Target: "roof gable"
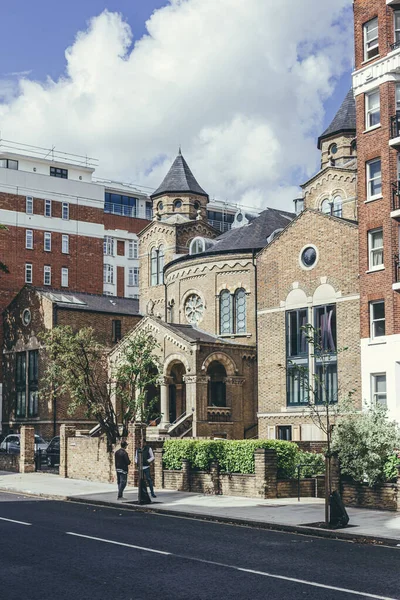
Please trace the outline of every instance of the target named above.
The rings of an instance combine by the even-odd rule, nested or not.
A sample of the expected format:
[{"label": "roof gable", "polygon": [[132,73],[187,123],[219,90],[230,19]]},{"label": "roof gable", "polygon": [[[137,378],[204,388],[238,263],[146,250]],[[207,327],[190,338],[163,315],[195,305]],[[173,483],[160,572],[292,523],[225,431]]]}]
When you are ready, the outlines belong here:
[{"label": "roof gable", "polygon": [[204,191],[198,183],[181,153],[181,150],[179,153],[161,184],[151,196],[151,198],[170,193],[191,193],[204,196],[208,198],[208,194]]}]

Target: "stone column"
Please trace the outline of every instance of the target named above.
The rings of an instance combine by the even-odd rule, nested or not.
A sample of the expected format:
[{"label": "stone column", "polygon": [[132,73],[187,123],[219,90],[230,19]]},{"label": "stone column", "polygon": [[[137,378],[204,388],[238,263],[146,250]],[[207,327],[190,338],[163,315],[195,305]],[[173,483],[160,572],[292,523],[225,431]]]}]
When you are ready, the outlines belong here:
[{"label": "stone column", "polygon": [[190,491],[190,467],[189,460],[183,458],[182,463],[182,484],[179,490],[177,491]]},{"label": "stone column", "polygon": [[68,438],[75,437],[76,431],[75,427],[62,424],[60,427],[60,462],[59,473],[60,477],[67,478],[68,476]]},{"label": "stone column", "polygon": [[154,454],[155,458],[154,463],[154,484],[155,488],[160,489],[164,488],[163,483],[163,451],[160,447],[159,449],[154,450]]},{"label": "stone column", "polygon": [[20,437],[20,464],[19,469],[20,473],[30,473],[35,471],[35,459],[34,452],[35,454],[34,443],[34,427],[28,426],[21,426]]},{"label": "stone column", "polygon": [[128,484],[136,486],[138,485],[138,470],[135,461],[136,454],[136,450],[140,447],[141,443],[142,435],[145,440],[146,438],[146,425],[137,422],[133,422],[128,425],[128,436],[126,440],[128,444],[127,450],[131,463],[128,473]]},{"label": "stone column", "polygon": [[214,492],[215,495],[219,495],[222,493],[221,490],[219,472],[219,465],[218,461],[214,462],[210,465],[210,473],[213,486]]},{"label": "stone column", "polygon": [[254,454],[255,462],[255,486],[257,495],[263,498],[277,498],[277,455],[275,450],[262,448],[256,450]]},{"label": "stone column", "polygon": [[160,390],[161,419],[160,426],[160,430],[167,430],[170,424],[169,419],[169,378],[164,377],[159,380]]}]

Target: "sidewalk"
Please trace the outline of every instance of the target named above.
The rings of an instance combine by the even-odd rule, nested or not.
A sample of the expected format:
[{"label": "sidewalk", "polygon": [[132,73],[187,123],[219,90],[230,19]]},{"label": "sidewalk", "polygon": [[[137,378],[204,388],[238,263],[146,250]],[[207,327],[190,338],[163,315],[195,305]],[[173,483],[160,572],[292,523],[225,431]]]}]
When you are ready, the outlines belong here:
[{"label": "sidewalk", "polygon": [[117,492],[115,484],[111,484],[61,478],[57,475],[42,473],[23,474],[0,471],[0,491],[6,491],[58,499],[97,504],[135,510],[149,511],[244,525],[277,529],[321,536],[394,545],[400,545],[400,513],[352,508],[348,509],[351,527],[338,530],[321,530],[311,525],[324,520],[324,500],[314,498],[302,498],[300,502],[295,498],[267,500],[240,497],[214,496],[191,493],[162,490],[157,492],[157,497],[151,505],[139,506],[133,503],[137,500],[137,488],[126,488],[124,501],[116,501]]}]

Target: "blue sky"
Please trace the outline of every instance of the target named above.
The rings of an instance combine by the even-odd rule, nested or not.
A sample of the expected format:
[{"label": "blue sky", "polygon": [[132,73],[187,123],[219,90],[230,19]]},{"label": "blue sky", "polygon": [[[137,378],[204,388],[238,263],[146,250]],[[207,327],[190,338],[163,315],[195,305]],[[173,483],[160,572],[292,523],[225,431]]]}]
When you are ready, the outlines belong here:
[{"label": "blue sky", "polygon": [[[216,0],[98,0],[71,0],[61,3],[50,0],[16,0],[1,3],[2,30],[0,60],[0,129],[4,138],[47,147],[53,144],[65,151],[88,154],[100,158],[100,175],[157,187],[180,143],[199,181],[212,196],[249,204],[276,205],[297,195],[297,186],[318,169],[319,157],[315,140],[329,124],[351,85],[351,0],[300,0],[294,4],[290,0]],[[134,43],[147,33],[148,37],[132,50]],[[66,59],[65,52],[68,47],[73,48]]]}]

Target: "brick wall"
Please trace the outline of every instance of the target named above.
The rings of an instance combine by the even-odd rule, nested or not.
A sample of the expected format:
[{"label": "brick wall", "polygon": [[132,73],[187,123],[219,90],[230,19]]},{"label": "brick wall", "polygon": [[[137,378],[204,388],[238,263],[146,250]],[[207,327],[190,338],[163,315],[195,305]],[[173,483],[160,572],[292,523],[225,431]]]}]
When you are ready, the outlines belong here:
[{"label": "brick wall", "polygon": [[379,38],[379,55],[368,62],[368,65],[387,55],[390,50],[387,40],[393,40],[394,36],[393,29],[393,12],[391,8],[387,6],[385,0],[355,0],[353,9],[354,13],[355,52],[355,66],[356,70],[364,67],[364,51],[363,28],[363,24],[377,16],[378,18],[379,28],[378,32]]},{"label": "brick wall", "polygon": [[388,510],[395,511],[400,510],[399,493],[399,489],[398,484],[383,484],[372,488],[364,484],[342,480],[341,485],[341,493],[344,504],[348,506],[354,506],[360,508],[366,508],[382,510]]},{"label": "brick wall", "polygon": [[114,482],[116,478],[113,453],[109,454],[107,451],[106,439],[102,437],[94,438],[83,436],[68,437],[67,444],[68,468],[68,478],[103,482]]},{"label": "brick wall", "polygon": [[15,455],[3,453],[0,453],[0,471],[19,472],[19,467],[20,459],[19,455]]}]

